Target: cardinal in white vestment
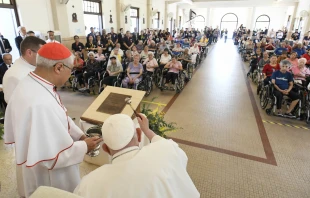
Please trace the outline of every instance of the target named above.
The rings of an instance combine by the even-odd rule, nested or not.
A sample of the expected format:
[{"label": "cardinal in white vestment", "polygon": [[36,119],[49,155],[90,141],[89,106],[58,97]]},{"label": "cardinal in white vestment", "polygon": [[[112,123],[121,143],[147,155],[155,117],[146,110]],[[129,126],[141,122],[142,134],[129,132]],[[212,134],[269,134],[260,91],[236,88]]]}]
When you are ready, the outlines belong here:
[{"label": "cardinal in white vestment", "polygon": [[56,90],[56,86],[62,86],[70,77],[74,59],[70,51],[64,45],[57,43],[50,43],[45,45],[38,51],[35,71],[28,74],[17,86],[11,97],[6,110],[4,130],[4,139],[6,144],[11,144],[15,143],[15,153],[17,165],[21,167],[25,196],[28,197],[40,186],[49,186],[72,192],[78,184],[80,180],[79,165],[82,161],[85,154],[96,147],[101,140],[99,137],[87,138],[84,134],[67,115],[67,111],[60,98]]},{"label": "cardinal in white vestment", "polygon": [[[140,126],[136,127],[129,116],[121,114],[117,114],[109,117],[104,123],[102,127],[103,149],[112,156],[112,164],[104,165],[85,176],[74,192],[76,194],[86,198],[156,198],[195,198],[200,197],[200,195],[188,174],[186,168],[188,158],[184,152],[178,146],[174,141],[165,139],[157,135],[149,129],[149,124],[148,119],[141,114],[138,120]],[[139,142],[141,139],[141,130],[152,143],[140,149]]]}]

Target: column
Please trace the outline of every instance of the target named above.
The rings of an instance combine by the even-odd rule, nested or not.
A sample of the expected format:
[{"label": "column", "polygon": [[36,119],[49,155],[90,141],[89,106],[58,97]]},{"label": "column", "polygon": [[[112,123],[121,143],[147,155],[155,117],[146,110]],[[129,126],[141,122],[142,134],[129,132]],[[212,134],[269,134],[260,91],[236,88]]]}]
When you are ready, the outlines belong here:
[{"label": "column", "polygon": [[[124,15],[121,9],[122,0],[116,0],[116,13],[114,14],[118,13],[118,16],[116,18],[116,23],[118,28],[116,32],[120,32],[119,31],[120,28],[124,28],[123,25],[122,23],[121,25],[121,18],[125,16]],[[108,7],[108,4],[107,5]]]},{"label": "column", "polygon": [[177,30],[179,26],[179,9],[177,4],[176,9],[176,13],[175,26],[176,31]]},{"label": "column", "polygon": [[[203,25],[207,26],[210,26],[210,22],[211,10],[209,6],[207,9],[207,16],[205,20],[205,24]],[[205,28],[204,26],[203,29]]]},{"label": "column", "polygon": [[164,28],[165,30],[168,26],[168,6],[169,4],[166,0],[165,3],[165,13],[164,24]]},{"label": "column", "polygon": [[254,8],[249,8],[249,15],[248,19],[250,19],[249,23],[248,21],[248,25],[247,29],[253,30],[253,29],[255,25],[256,20],[255,16],[256,17],[255,13],[256,11],[256,7],[252,7]]},{"label": "column", "polygon": [[[152,13],[152,0],[147,0],[147,13],[145,17],[146,17],[145,20],[146,20],[147,28],[149,28],[153,27],[152,24],[152,16],[153,18]],[[160,22],[161,24],[161,21]]]},{"label": "column", "polygon": [[291,38],[292,31],[294,31],[294,27],[296,19],[296,15],[298,7],[298,4],[300,3],[296,2],[295,4],[294,11],[292,15],[289,30],[288,28],[287,38]]}]

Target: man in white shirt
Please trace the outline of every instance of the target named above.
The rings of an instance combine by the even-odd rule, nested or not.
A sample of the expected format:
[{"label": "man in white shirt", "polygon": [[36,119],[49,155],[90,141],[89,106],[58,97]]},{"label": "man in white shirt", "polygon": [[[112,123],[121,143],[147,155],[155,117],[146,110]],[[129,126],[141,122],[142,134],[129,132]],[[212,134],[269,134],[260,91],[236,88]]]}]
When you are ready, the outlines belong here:
[{"label": "man in white shirt", "polygon": [[283,39],[283,33],[280,29],[276,34],[276,38],[280,40],[281,42]]},{"label": "man in white shirt", "polygon": [[269,38],[270,36],[273,40],[276,36],[276,33],[273,28],[269,33]]},{"label": "man in white shirt", "polygon": [[[200,195],[188,174],[186,170],[187,162],[188,158],[184,152],[174,141],[165,139],[155,134],[149,127],[149,120],[141,114],[139,114],[141,118],[137,118],[140,125],[141,129],[137,128],[129,116],[122,114],[116,114],[109,117],[104,123],[102,127],[102,136],[104,140],[103,150],[112,156],[112,164],[104,165],[84,177],[79,185],[73,192],[85,198],[106,198],[111,197],[142,198],[146,198],[150,197],[155,198],[198,198]],[[142,131],[151,142],[151,143],[140,150],[139,146]]]},{"label": "man in white shirt", "polygon": [[36,58],[37,52],[40,48],[46,42],[36,37],[30,36],[31,37],[27,37],[22,41],[21,46],[21,57],[17,59],[14,63],[14,64],[5,74],[3,78],[3,90],[5,98],[5,101],[8,103],[14,90],[18,84],[20,80],[21,80],[28,75],[28,73],[34,70],[36,65]]},{"label": "man in white shirt", "polygon": [[56,43],[50,43],[43,46],[37,53],[37,66],[34,72],[30,72],[17,86],[7,107],[5,116],[4,133],[4,139],[6,144],[15,144],[15,151],[16,163],[23,178],[22,183],[24,187],[24,196],[28,197],[40,186],[49,186],[72,192],[80,181],[79,163],[83,161],[84,155],[88,152],[96,148],[102,139],[97,137],[87,138],[79,127],[75,125],[71,118],[67,116],[67,111],[65,107],[62,103],[59,95],[56,90],[56,87],[61,87],[68,79],[71,75],[74,58],[69,50],[64,45]]},{"label": "man in white shirt", "polygon": [[54,32],[55,31],[51,31],[51,30],[47,32],[48,36],[49,39],[45,41],[47,42],[45,43],[49,43],[54,42],[59,43],[56,39],[55,41]]},{"label": "man in white shirt", "polygon": [[118,54],[121,55],[122,58],[124,56],[124,52],[123,51],[120,47],[121,47],[119,43],[117,43],[115,47],[112,51],[110,55],[110,56],[117,55],[114,53],[114,49],[118,49]]}]

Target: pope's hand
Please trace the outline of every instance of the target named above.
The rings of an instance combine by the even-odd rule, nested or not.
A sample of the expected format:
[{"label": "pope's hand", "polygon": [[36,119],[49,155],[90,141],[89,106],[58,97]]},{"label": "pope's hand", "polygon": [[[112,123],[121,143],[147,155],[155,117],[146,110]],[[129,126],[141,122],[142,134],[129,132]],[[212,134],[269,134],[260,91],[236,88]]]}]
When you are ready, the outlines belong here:
[{"label": "pope's hand", "polygon": [[147,137],[150,141],[151,141],[154,136],[156,135],[153,131],[149,129],[149,121],[144,115],[139,113],[140,116],[138,117],[137,118],[139,124],[142,131]]},{"label": "pope's hand", "polygon": [[87,146],[87,153],[93,150],[97,147],[99,143],[103,141],[103,139],[99,137],[90,137],[92,138],[87,138],[83,140],[86,142]]}]

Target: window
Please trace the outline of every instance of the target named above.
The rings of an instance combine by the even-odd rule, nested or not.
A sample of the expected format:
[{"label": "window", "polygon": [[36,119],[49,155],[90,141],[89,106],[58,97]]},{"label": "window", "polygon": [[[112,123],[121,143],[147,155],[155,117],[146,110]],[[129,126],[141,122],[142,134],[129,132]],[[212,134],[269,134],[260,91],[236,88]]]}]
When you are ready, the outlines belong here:
[{"label": "window", "polygon": [[270,17],[267,15],[260,15],[256,20],[254,29],[257,30],[261,29],[262,30],[269,29],[270,21]]},{"label": "window", "polygon": [[158,28],[159,29],[160,16],[160,12],[157,12],[154,19],[153,28]]},{"label": "window", "polygon": [[101,32],[101,31],[103,28],[102,9],[102,5],[101,1],[97,1],[85,0],[83,2],[84,18],[86,29],[86,34],[90,33],[90,28],[93,27],[96,33],[97,32]]},{"label": "window", "polygon": [[130,10],[130,30],[131,32],[135,32],[136,29],[136,32],[139,32],[139,8],[133,7],[131,7]]},{"label": "window", "polygon": [[0,27],[1,33],[3,37],[9,40],[11,47],[12,45],[12,51],[9,53],[12,54],[13,59],[13,63],[17,58],[21,57],[20,56],[19,52],[15,46],[15,37],[18,36],[18,32],[17,27],[20,26],[20,23],[18,14],[15,0],[0,0],[0,19],[4,19],[0,21]]},{"label": "window", "polygon": [[236,14],[232,13],[228,13],[224,15],[221,20],[220,26],[220,30],[227,30],[228,32],[228,38],[232,38],[233,32],[237,29],[238,23],[238,18]]}]

